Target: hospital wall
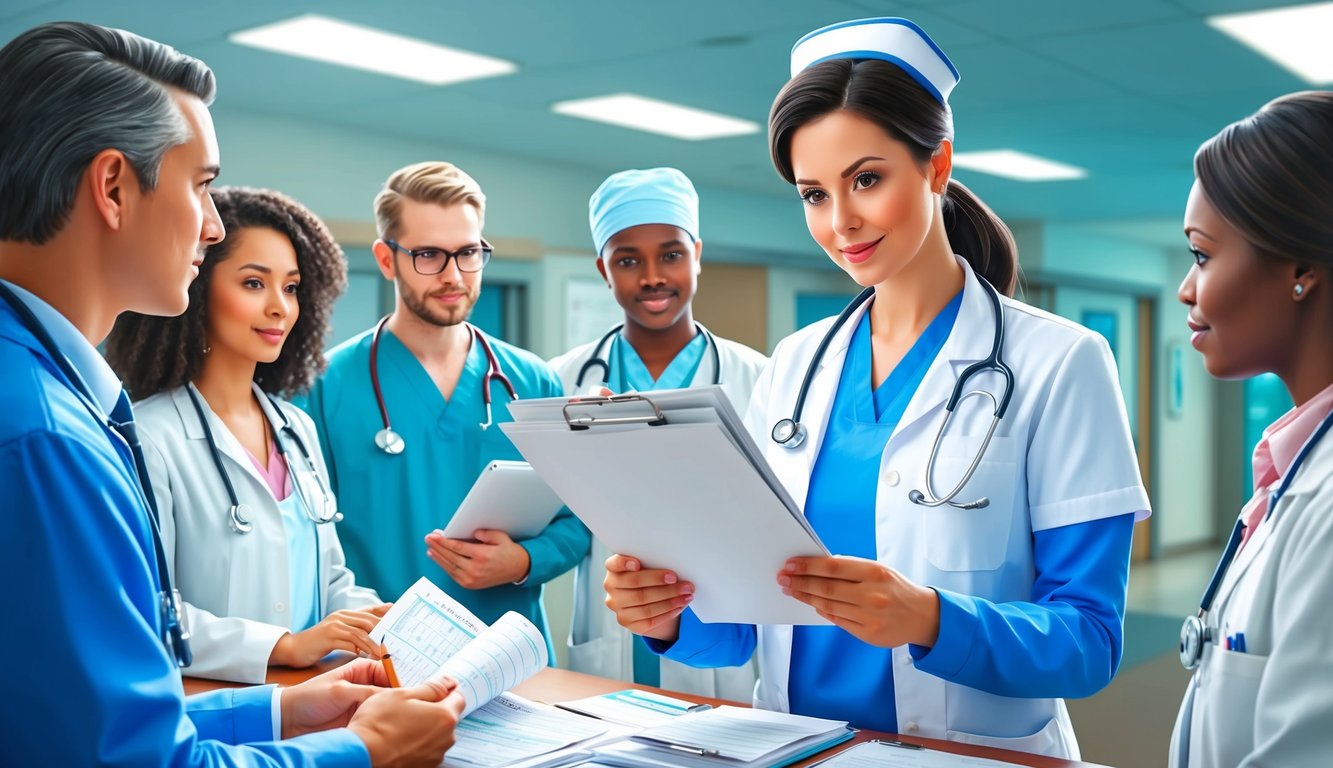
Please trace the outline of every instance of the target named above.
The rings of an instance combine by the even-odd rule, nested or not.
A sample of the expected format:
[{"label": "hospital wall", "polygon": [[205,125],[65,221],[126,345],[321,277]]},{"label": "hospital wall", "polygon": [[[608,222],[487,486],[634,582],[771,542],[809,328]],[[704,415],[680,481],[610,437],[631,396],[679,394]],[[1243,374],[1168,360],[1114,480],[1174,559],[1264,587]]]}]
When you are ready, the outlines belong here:
[{"label": "hospital wall", "polygon": [[[522,146],[507,155],[408,139],[374,138],[352,129],[220,108],[214,114],[222,147],[223,183],[273,187],[294,196],[332,224],[350,258],[351,288],[335,311],[334,336],[338,341],[364,329],[387,307],[392,295],[371,261],[369,246],[374,237],[371,202],[389,171],[427,158],[453,161],[475,177],[488,195],[486,234],[497,242],[497,257],[487,269],[487,279],[524,286],[527,346],[548,359],[608,326],[620,314],[596,273],[588,232],[585,204],[603,175],[551,159],[524,156]],[[1218,479],[1230,477],[1214,455],[1215,385],[1188,344],[1184,309],[1175,298],[1176,285],[1190,262],[1183,247],[1144,243],[1129,226],[1129,236],[1091,224],[1013,222],[1025,271],[1057,285],[1117,287],[1153,297],[1156,305],[1151,393],[1153,438],[1150,480],[1155,507],[1153,552],[1166,552],[1214,540],[1218,526]],[[828,261],[809,238],[795,194],[775,177],[771,196],[701,186],[701,232],[705,245],[699,319],[730,336],[705,310],[728,303],[720,279],[756,295],[755,282],[763,281],[753,308],[763,317],[741,339],[766,352],[797,327],[796,297],[801,294],[853,295],[857,287]],[[564,633],[570,608],[567,576],[548,589],[548,606],[557,638]],[[709,273],[709,264],[747,268]],[[1185,345],[1174,368],[1167,355]],[[644,157],[641,167],[656,165],[655,157]],[[1003,200],[988,201],[1002,212]]]}]

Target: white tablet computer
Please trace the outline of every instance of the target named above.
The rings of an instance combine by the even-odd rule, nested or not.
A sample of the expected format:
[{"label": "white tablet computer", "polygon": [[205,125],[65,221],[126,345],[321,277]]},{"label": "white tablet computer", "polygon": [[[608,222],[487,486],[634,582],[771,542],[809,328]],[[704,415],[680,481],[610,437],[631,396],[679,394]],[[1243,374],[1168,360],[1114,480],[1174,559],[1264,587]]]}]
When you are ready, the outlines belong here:
[{"label": "white tablet computer", "polygon": [[445,537],[459,539],[472,539],[476,530],[486,528],[506,531],[513,540],[527,539],[539,534],[553,518],[563,505],[561,499],[548,487],[527,462],[519,461],[493,460],[482,472],[443,531]]}]

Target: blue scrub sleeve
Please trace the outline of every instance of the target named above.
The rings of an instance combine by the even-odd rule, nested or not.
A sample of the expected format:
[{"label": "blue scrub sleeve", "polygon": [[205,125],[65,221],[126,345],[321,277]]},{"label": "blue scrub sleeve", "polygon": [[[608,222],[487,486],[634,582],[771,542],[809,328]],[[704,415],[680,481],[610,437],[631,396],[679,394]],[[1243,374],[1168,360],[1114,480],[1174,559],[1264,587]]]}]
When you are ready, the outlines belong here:
[{"label": "blue scrub sleeve", "polygon": [[1122,652],[1124,610],[1134,517],[1133,513],[1034,532],[1034,560],[1036,572],[1031,601],[999,603],[939,589],[940,625],[938,640],[934,647],[908,646],[918,669],[947,680],[1001,696],[1037,698],[1073,698],[1090,696],[1109,684],[1118,667]]},{"label": "blue scrub sleeve", "polygon": [[[0,540],[0,579],[26,587],[27,633],[20,662],[9,665],[6,680],[9,694],[0,698],[0,722],[24,726],[5,729],[5,758],[21,765],[226,766],[369,765],[369,757],[359,738],[344,729],[285,741],[236,746],[230,740],[253,737],[272,739],[271,689],[202,698],[188,710],[179,672],[156,632],[157,590],[147,515],[136,483],[123,461],[104,444],[44,431],[29,433],[0,447],[0,485],[14,530]],[[205,723],[210,739],[202,738],[193,718]]]},{"label": "blue scrub sleeve", "polygon": [[645,637],[646,643],[650,650],[669,659],[697,668],[712,668],[743,665],[748,662],[756,647],[756,627],[750,624],[702,623],[690,608],[681,614],[679,635],[675,643],[670,644]]},{"label": "blue scrub sleeve", "polygon": [[546,583],[574,567],[588,554],[591,542],[591,533],[568,508],[563,508],[541,533],[532,538],[519,542],[528,552],[530,559],[530,569],[524,584],[534,586]]}]

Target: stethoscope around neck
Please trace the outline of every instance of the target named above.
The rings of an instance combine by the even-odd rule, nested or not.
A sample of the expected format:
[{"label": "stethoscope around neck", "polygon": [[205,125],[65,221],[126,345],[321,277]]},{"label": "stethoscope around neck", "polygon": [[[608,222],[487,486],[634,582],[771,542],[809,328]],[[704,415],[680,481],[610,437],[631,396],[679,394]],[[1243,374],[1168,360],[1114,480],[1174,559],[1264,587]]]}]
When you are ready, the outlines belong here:
[{"label": "stethoscope around neck", "polygon": [[27,305],[6,285],[0,282],[0,296],[15,311],[24,327],[35,337],[67,380],[72,390],[95,420],[107,424],[122,438],[130,449],[135,471],[150,517],[149,526],[161,589],[158,593],[158,609],[162,635],[161,639],[179,667],[189,667],[193,659],[189,642],[190,636],[180,594],[174,587],[160,533],[160,516],[137,431],[133,421],[117,422],[103,415],[96,405],[94,396],[42,323]]},{"label": "stethoscope around neck", "polygon": [[[399,455],[405,450],[405,440],[392,428],[378,373],[378,354],[382,333],[391,315],[387,315],[378,322],[372,337],[369,358],[369,367],[372,386],[383,426],[374,436],[374,442],[377,448],[389,455]],[[481,382],[486,419],[478,425],[484,431],[493,425],[491,386],[492,381],[500,381],[511,401],[519,399],[515,387],[501,368],[497,357],[482,333],[470,323],[465,323],[474,342],[480,346],[487,360],[487,370]]]},{"label": "stethoscope around neck", "polygon": [[[1013,373],[1001,357],[1005,329],[1003,309],[998,292],[981,275],[976,276],[992,305],[994,316],[994,335],[990,354],[984,359],[969,366],[961,372],[945,407],[946,413],[927,460],[926,475],[926,493],[914,488],[907,496],[912,503],[927,507],[937,507],[947,504],[958,509],[979,509],[990,505],[987,497],[961,503],[953,501],[974,474],[989,445],[999,423],[1007,411],[1013,392]],[[979,449],[960,481],[947,494],[939,495],[933,484],[934,467],[943,437],[959,403],[966,398],[976,396],[989,398],[993,409],[993,418]],[[771,430],[771,439],[789,450],[799,449],[805,441],[808,432],[800,420],[811,384],[825,354],[833,339],[856,311],[874,296],[874,287],[868,287],[855,297],[842,311],[820,341],[806,371],[798,393],[792,416],[778,421]],[[963,392],[968,379],[985,372],[996,372],[1004,379],[1003,391],[999,397],[984,389]]]},{"label": "stethoscope around neck", "polygon": [[[616,336],[624,329],[624,323],[617,325],[605,334],[595,346],[591,355],[581,366],[575,382],[575,389],[581,388],[585,377],[591,369],[599,367],[602,369],[602,387],[610,387],[610,365],[606,356],[610,351],[608,347]],[[696,321],[695,326],[697,333],[704,336],[705,342],[711,352],[713,367],[712,384],[717,385],[721,384],[721,373],[720,354],[715,339],[709,331]]]},{"label": "stethoscope around neck", "polygon": [[[1198,613],[1185,619],[1181,627],[1179,650],[1180,660],[1185,669],[1194,670],[1200,663],[1206,645],[1216,639],[1207,623],[1207,618],[1222,582],[1239,551],[1245,528],[1243,519],[1237,519],[1225,549],[1201,599]],[[1276,515],[1278,503],[1295,477],[1299,468],[1318,442],[1333,425],[1333,413],[1330,413],[1320,424],[1295,457],[1277,490],[1270,495],[1265,517]]]},{"label": "stethoscope around neck", "polygon": [[[336,503],[319,474],[309,450],[272,397],[265,393],[270,405],[282,421],[281,427],[272,424],[274,445],[281,460],[287,463],[289,477],[292,481],[292,491],[308,519],[318,525],[339,522],[344,517],[337,510]],[[248,507],[241,503],[228,473],[199,395],[191,384],[185,388],[192,402],[209,447],[215,467],[225,487],[230,504],[228,525],[235,534],[242,535],[252,532],[254,525]],[[295,443],[304,460],[304,471],[289,460],[290,455],[284,443],[284,434]],[[307,479],[313,479],[313,486],[308,483]]]}]

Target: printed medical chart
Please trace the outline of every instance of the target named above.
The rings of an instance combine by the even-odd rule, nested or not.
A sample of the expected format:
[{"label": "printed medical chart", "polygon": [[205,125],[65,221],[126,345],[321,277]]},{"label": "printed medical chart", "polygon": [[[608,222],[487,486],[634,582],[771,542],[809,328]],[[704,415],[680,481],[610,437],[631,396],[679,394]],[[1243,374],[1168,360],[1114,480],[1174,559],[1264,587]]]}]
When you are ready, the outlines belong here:
[{"label": "printed medical chart", "polygon": [[406,687],[418,685],[433,677],[447,675],[455,680],[467,704],[464,717],[546,666],[548,659],[545,640],[540,631],[529,620],[514,612],[507,613],[489,628],[458,602],[423,577],[399,598],[371,633],[372,639],[385,645],[389,650],[402,685]]}]

